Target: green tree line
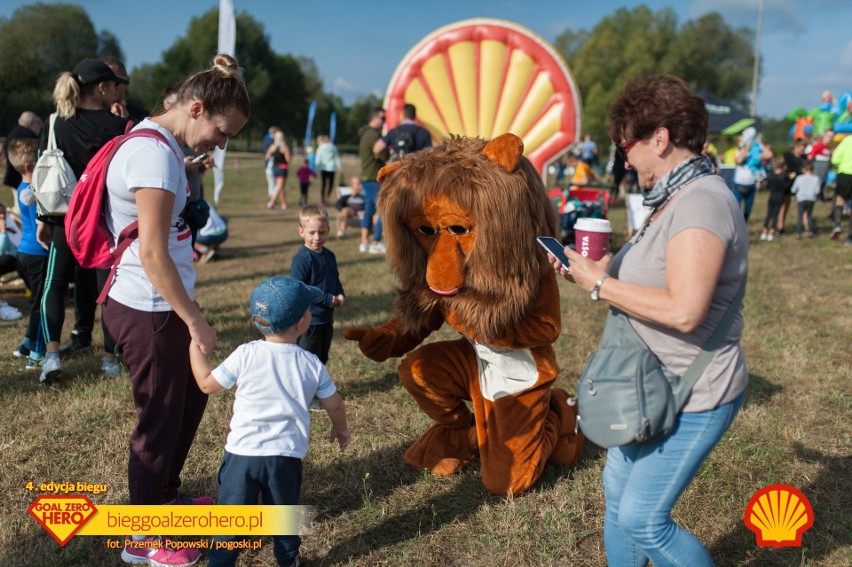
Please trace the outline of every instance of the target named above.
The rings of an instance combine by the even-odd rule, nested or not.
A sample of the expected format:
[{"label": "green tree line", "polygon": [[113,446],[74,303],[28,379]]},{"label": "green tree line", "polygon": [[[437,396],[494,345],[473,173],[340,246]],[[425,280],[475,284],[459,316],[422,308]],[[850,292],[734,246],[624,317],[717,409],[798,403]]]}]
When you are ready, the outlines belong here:
[{"label": "green tree line", "polygon": [[664,8],[656,12],[644,5],[633,8],[621,8],[611,15],[603,18],[591,31],[566,30],[555,39],[555,47],[565,58],[578,84],[583,103],[583,129],[597,140],[606,140],[606,111],[628,81],[639,75],[671,73],[680,76],[694,89],[703,88],[716,94],[719,98],[745,107],[750,95],[754,62],[753,43],[754,31],[746,27],[732,29],[718,12],[713,12],[679,26],[677,16],[671,8]]},{"label": "green tree line", "polygon": [[[607,147],[606,110],[629,79],[642,74],[671,73],[681,76],[695,89],[705,88],[725,100],[745,107],[751,93],[751,78],[754,62],[752,29],[745,27],[733,29],[718,12],[710,13],[680,25],[673,10],[667,7],[655,12],[645,5],[620,9],[602,19],[592,30],[565,30],[554,40],[555,47],[568,63],[581,94],[583,131]],[[10,18],[0,18],[0,133],[10,130],[23,110],[32,110],[44,117],[53,110],[51,95],[55,78],[85,57],[110,55],[124,59],[119,40],[111,31],[96,30],[85,10],[76,4],[53,4],[35,3],[18,8]],[[271,124],[279,125],[291,139],[298,141],[304,138],[309,103],[318,101],[313,134],[327,133],[331,112],[337,115],[337,143],[344,146],[357,144],[358,127],[366,123],[369,108],[382,102],[375,96],[363,97],[347,107],[339,96],[325,92],[317,64],[308,57],[274,53],[265,26],[244,11],[237,14],[235,54],[243,70],[252,103],[252,117],[238,139],[242,146],[256,145]],[[166,86],[208,66],[218,46],[218,8],[214,8],[190,21],[186,33],[163,51],[160,62],[144,64],[130,70],[131,82],[127,92],[131,102],[149,110],[159,107]],[[764,121],[764,131],[786,135],[787,125]],[[38,41],[33,40],[34,30],[38,30]],[[787,143],[785,138],[769,142]]]}]

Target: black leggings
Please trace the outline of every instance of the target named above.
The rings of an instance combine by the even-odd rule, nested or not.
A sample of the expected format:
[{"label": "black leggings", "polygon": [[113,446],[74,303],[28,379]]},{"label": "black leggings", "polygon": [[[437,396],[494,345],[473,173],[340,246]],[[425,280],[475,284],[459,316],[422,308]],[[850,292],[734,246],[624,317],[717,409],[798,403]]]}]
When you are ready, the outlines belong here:
[{"label": "black leggings", "polygon": [[331,195],[333,187],[335,172],[333,171],[326,171],[322,170],[321,173],[321,198],[324,202],[325,199]]},{"label": "black leggings", "polygon": [[10,254],[6,254],[4,255],[0,255],[0,276],[17,271],[17,261],[15,256]]},{"label": "black leggings", "polygon": [[44,336],[41,330],[40,314],[41,310],[41,299],[44,286],[44,279],[47,266],[47,256],[41,256],[31,255],[18,252],[18,272],[32,293],[32,303],[30,317],[25,336],[30,340],[30,350],[43,355],[45,349]]},{"label": "black leggings", "polygon": [[[71,281],[75,283],[74,294],[75,322],[74,330],[81,342],[87,343],[91,342],[100,284],[104,283],[109,270],[84,269],[80,267],[67,243],[64,224],[52,225],[53,235],[48,257],[47,271],[45,276],[41,307],[42,329],[46,343],[59,342],[65,316],[65,296]],[[115,342],[104,327],[103,327],[105,352],[115,353]],[[99,276],[98,272],[106,272]]]},{"label": "black leggings", "polygon": [[773,195],[771,194],[768,201],[767,210],[767,215],[763,226],[766,229],[775,229],[777,226],[779,214],[784,198],[783,194],[777,195]]}]

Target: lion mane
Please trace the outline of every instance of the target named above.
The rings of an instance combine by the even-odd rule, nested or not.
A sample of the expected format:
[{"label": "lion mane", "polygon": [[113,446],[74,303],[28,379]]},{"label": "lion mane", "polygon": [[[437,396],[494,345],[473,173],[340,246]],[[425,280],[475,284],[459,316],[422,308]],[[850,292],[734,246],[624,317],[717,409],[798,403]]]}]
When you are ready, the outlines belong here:
[{"label": "lion mane", "polygon": [[[378,208],[383,217],[387,243],[387,260],[400,282],[399,294],[395,307],[403,332],[412,332],[433,325],[439,308],[449,308],[484,342],[493,341],[527,315],[537,299],[542,278],[552,270],[543,251],[535,240],[538,235],[554,236],[557,232],[557,221],[554,208],[548,198],[541,178],[529,161],[521,156],[523,145],[517,138],[518,154],[508,167],[486,150],[487,140],[453,136],[433,148],[410,154],[379,172],[382,185],[378,200]],[[469,211],[475,239],[474,245],[464,261],[464,286],[458,295],[448,297],[432,293],[426,282],[426,271],[429,252],[421,247],[405,221],[413,211],[422,210],[427,196],[446,197]]]}]

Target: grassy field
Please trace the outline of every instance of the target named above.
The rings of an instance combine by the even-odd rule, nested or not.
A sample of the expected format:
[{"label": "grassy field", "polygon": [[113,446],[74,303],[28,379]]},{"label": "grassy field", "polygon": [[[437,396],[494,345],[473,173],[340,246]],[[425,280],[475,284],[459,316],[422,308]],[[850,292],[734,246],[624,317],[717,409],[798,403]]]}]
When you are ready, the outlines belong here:
[{"label": "grassy field", "polygon": [[[751,376],[744,409],[674,510],[675,518],[705,543],[718,565],[852,565],[852,339],[852,248],[828,240],[827,203],[816,206],[819,233],[815,239],[758,241],[766,198],[760,194],[750,226],[752,243],[743,343]],[[601,527],[604,505],[600,480],[605,452],[588,443],[576,468],[549,466],[533,491],[514,498],[498,498],[483,491],[476,463],[451,478],[438,478],[404,467],[402,453],[430,424],[398,381],[395,360],[374,364],[340,335],[344,328],[382,323],[390,317],[395,284],[382,256],[359,254],[355,238],[328,243],[337,256],[349,303],[336,313],[336,332],[328,367],[346,401],[354,442],[344,454],[325,441],[330,424],[324,415],[315,415],[311,448],[304,465],[303,503],[317,507],[316,522],[303,539],[302,565],[438,565],[479,566],[526,565],[605,565]],[[46,388],[10,354],[23,335],[25,323],[18,321],[0,325],[0,488],[0,567],[120,565],[117,551],[106,549],[104,538],[74,538],[61,549],[26,512],[36,495],[25,489],[26,482],[79,481],[108,484],[108,493],[91,497],[97,503],[126,503],[127,438],[135,420],[127,376],[108,380],[99,375],[99,358],[93,354],[66,362],[64,381]],[[251,289],[266,276],[288,274],[291,257],[299,245],[296,210],[267,210],[265,181],[258,156],[230,154],[220,211],[230,219],[231,236],[214,262],[198,267],[198,300],[218,332],[217,363],[241,343],[257,337],[248,319],[247,302]],[[771,483],[787,483],[803,491],[813,506],[816,521],[799,548],[757,548],[754,535],[743,525],[743,511],[753,492]],[[555,349],[562,370],[556,383],[572,391],[583,363],[596,346],[606,309],[566,282],[561,282],[563,330]],[[230,419],[232,393],[212,396],[183,474],[186,491],[216,495],[216,475]],[[270,540],[258,551],[241,555],[240,566],[274,565]],[[25,311],[23,290],[3,288],[2,298]],[[618,206],[609,213],[619,233],[625,225],[625,210]],[[289,201],[295,204],[297,189],[293,179],[288,182]],[[429,340],[454,337],[446,327]],[[353,159],[346,160],[347,174],[356,171]],[[65,331],[70,331],[73,317],[69,308]]]}]

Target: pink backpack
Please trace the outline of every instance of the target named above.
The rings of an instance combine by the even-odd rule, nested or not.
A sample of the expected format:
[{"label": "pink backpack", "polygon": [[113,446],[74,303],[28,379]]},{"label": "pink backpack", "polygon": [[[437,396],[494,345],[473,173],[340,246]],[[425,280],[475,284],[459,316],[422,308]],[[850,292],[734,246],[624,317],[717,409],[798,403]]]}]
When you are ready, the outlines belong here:
[{"label": "pink backpack", "polygon": [[104,303],[115,275],[121,257],[126,249],[138,237],[138,222],[134,221],[119,234],[118,243],[114,242],[112,235],[106,224],[106,213],[105,200],[107,196],[106,183],[108,168],[114,156],[124,142],[133,138],[144,137],[157,139],[171,149],[168,141],[162,133],[153,129],[140,129],[114,138],[105,144],[88,163],[73,192],[64,221],[68,245],[81,267],[88,268],[112,269],[97,302]]}]

